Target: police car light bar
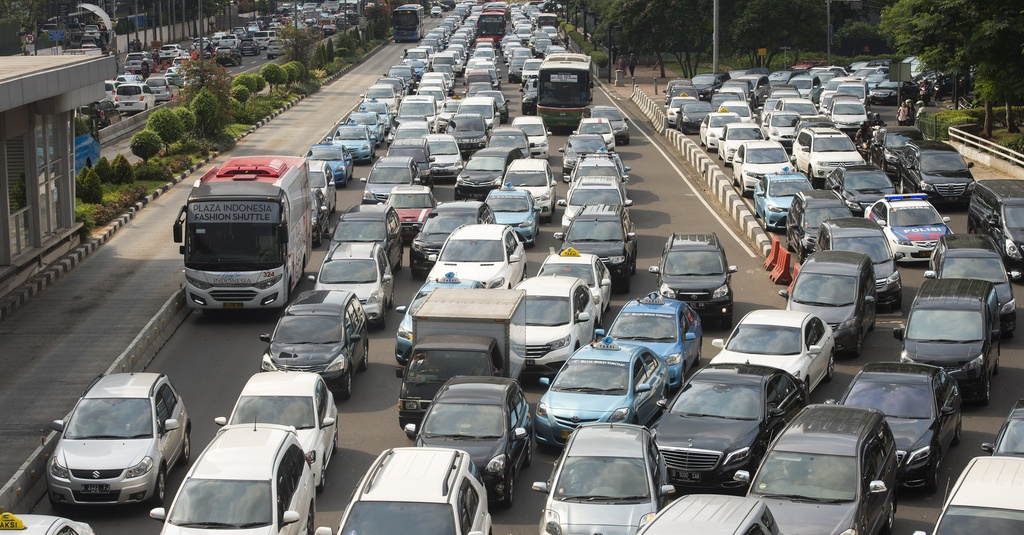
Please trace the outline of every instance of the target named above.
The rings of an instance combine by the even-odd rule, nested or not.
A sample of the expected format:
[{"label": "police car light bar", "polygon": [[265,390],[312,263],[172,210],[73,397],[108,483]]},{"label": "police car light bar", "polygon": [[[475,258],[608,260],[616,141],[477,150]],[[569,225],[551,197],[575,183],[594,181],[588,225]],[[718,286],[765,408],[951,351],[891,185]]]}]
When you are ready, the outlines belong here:
[{"label": "police car light bar", "polygon": [[887,194],[883,196],[886,201],[916,200],[927,200],[929,195],[922,193],[918,194]]}]

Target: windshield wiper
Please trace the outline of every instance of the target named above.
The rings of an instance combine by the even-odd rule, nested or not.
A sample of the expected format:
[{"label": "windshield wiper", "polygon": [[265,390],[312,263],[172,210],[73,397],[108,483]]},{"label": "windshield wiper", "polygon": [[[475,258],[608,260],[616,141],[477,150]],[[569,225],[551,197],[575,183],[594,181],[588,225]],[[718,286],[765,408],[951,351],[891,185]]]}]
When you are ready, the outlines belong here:
[{"label": "windshield wiper", "polygon": [[[178,523],[170,522],[174,525],[181,527],[213,528],[234,528],[239,529],[243,526],[248,524],[231,523],[211,521],[195,521],[193,522],[182,522]],[[256,523],[256,525],[265,525],[266,523]]]},{"label": "windshield wiper", "polygon": [[653,341],[674,340],[670,337],[662,337],[640,336],[625,336],[620,338],[625,340],[644,341]]},{"label": "windshield wiper", "polygon": [[124,436],[116,435],[88,435],[86,436],[66,437],[72,440],[86,440],[109,439],[124,439],[129,438]]},{"label": "windshield wiper", "polygon": [[760,496],[768,498],[774,498],[787,499],[812,502],[817,503],[840,503],[849,501],[851,500],[812,497],[796,494],[776,494],[769,493],[765,494],[760,494]]},{"label": "windshield wiper", "polygon": [[470,435],[458,434],[428,434],[426,438],[447,438],[459,440],[460,439],[467,439],[478,438]]},{"label": "windshield wiper", "polygon": [[971,341],[956,340],[946,339],[912,339],[913,341],[923,343],[970,343]]},{"label": "windshield wiper", "polygon": [[797,303],[809,305],[814,306],[833,307],[844,306],[841,305],[830,303],[815,301],[807,301],[794,299],[793,301]]}]

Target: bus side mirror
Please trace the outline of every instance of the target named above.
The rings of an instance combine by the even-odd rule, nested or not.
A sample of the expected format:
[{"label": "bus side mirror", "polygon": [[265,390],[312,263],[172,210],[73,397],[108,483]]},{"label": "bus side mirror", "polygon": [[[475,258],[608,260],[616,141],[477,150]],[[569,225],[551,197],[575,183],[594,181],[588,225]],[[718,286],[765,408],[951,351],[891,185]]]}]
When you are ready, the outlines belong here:
[{"label": "bus side mirror", "polygon": [[279,229],[279,242],[283,245],[288,243],[289,238],[289,234],[287,224],[282,223]]}]

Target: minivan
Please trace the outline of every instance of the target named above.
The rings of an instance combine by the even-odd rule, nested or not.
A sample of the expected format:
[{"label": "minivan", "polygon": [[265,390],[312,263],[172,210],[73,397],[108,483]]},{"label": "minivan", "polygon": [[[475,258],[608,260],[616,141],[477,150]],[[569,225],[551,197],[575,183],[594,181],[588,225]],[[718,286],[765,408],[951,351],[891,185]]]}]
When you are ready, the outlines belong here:
[{"label": "minivan", "polygon": [[253,38],[260,47],[260,49],[267,49],[270,41],[277,39],[278,36],[276,31],[272,30],[268,30],[264,31],[257,31],[253,33]]},{"label": "minivan", "polygon": [[835,349],[850,354],[855,357],[860,355],[866,333],[874,328],[876,312],[876,290],[874,269],[870,257],[858,252],[835,250],[817,252],[806,258],[793,282],[791,291],[780,289],[779,294],[788,299],[786,309],[813,313],[831,326],[835,341]]},{"label": "minivan", "polygon": [[787,247],[796,254],[798,261],[802,262],[815,248],[819,227],[822,222],[831,219],[843,217],[853,217],[849,207],[833,192],[829,190],[809,190],[797,192],[794,196],[787,217],[787,227],[786,231]]},{"label": "minivan", "polygon": [[976,182],[976,187],[969,203],[967,223],[969,233],[987,234],[994,240],[1007,268],[1013,270],[1024,271],[1024,201],[1024,182],[1012,179],[995,179]]},{"label": "minivan", "polygon": [[891,311],[899,311],[902,306],[902,283],[900,274],[896,266],[896,261],[905,257],[902,252],[892,253],[888,239],[878,224],[869,219],[859,217],[830,219],[821,223],[818,234],[816,251],[843,250],[866,254],[870,258],[873,265],[877,295],[876,307],[886,307]]},{"label": "minivan", "polygon": [[944,367],[958,383],[964,398],[987,406],[990,398],[991,378],[999,368],[999,309],[996,288],[989,282],[976,279],[926,279],[922,284],[907,316],[906,326],[893,328],[893,337],[903,342],[900,361],[927,364]]},{"label": "minivan", "polygon": [[[1024,528],[1024,458],[1001,457],[977,457],[970,461],[954,485],[938,519],[933,535],[958,535],[968,533],[988,533],[992,534],[1021,533]],[[922,531],[916,531],[913,535],[927,535]]]},{"label": "minivan", "polygon": [[1021,280],[1021,271],[1007,272],[998,249],[991,237],[967,234],[958,235],[950,234],[942,236],[938,242],[931,258],[929,268],[924,274],[925,278],[966,278],[986,280],[992,283],[996,289],[1000,310],[1000,330],[1002,338],[1011,338],[1015,330],[1016,308],[1013,289],[1009,279]]},{"label": "minivan", "polygon": [[711,494],[689,494],[674,501],[662,510],[636,533],[639,535],[677,535],[681,533],[700,533],[710,535],[779,535],[778,525],[770,510],[763,500],[748,497]]}]

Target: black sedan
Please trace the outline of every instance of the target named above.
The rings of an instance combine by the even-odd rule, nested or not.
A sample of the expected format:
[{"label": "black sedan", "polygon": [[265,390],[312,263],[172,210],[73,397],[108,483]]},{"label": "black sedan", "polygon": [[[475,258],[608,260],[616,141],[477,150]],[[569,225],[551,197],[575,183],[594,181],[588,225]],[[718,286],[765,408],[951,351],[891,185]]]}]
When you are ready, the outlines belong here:
[{"label": "black sedan", "polygon": [[436,395],[419,428],[414,424],[407,424],[404,431],[418,446],[456,448],[468,452],[481,473],[482,479],[487,488],[487,497],[505,507],[512,507],[514,496],[515,480],[521,469],[530,466],[532,459],[533,422],[525,396],[518,382],[512,379],[493,377],[457,377],[446,382]]},{"label": "black sedan", "polygon": [[884,171],[872,165],[856,165],[847,167],[839,166],[826,177],[825,188],[835,191],[844,201],[855,217],[862,217],[866,208],[871,206],[885,195],[896,193],[894,186]]},{"label": "black sedan", "polygon": [[765,366],[738,364],[712,364],[700,370],[686,382],[654,428],[658,447],[666,461],[669,481],[683,494],[700,492],[745,494],[747,485],[733,479],[736,470],[756,470],[771,441],[807,403],[806,393],[800,382],[785,371]]},{"label": "black sedan", "polygon": [[681,132],[687,134],[697,134],[701,124],[706,116],[713,111],[710,103],[705,101],[692,102],[685,103],[677,114],[677,129]]},{"label": "black sedan", "polygon": [[1016,402],[1005,422],[1001,426],[994,443],[983,443],[981,447],[983,451],[988,452],[995,456],[1024,456],[1024,398]]},{"label": "black sedan", "polygon": [[842,405],[877,409],[883,412],[895,438],[898,458],[897,481],[903,488],[922,488],[928,492],[937,491],[941,463],[946,452],[960,442],[962,429],[962,400],[956,381],[941,368],[923,364],[880,362],[867,364],[854,378],[840,402]]},{"label": "black sedan", "polygon": [[330,213],[327,207],[328,204],[322,191],[318,188],[314,188],[312,192],[311,201],[312,233],[312,242],[314,247],[319,247],[322,243],[324,235],[330,237],[329,224]]}]

